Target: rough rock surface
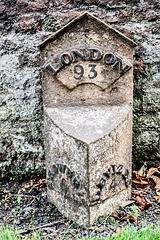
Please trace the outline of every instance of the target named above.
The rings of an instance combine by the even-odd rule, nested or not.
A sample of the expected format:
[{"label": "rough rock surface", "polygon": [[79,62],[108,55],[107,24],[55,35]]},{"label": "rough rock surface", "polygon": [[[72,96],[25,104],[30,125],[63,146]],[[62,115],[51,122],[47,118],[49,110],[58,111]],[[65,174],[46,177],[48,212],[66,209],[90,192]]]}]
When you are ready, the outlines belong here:
[{"label": "rough rock surface", "polygon": [[160,92],[160,82],[159,77],[160,73],[159,50],[159,0],[153,0],[135,1],[124,0],[120,3],[116,0],[96,0],[92,1],[88,0],[59,0],[54,1],[48,0],[35,1],[31,0],[2,0],[0,3],[0,55],[1,59],[0,74],[1,78],[0,85],[0,177],[6,177],[12,174],[18,178],[29,177],[36,172],[40,173],[44,171],[43,123],[41,77],[41,54],[38,45],[44,38],[59,29],[80,13],[88,11],[135,41],[137,45],[135,53],[134,80],[134,97],[133,156],[134,166],[138,165],[147,160],[149,164],[158,165],[160,158],[160,106],[159,102]]}]

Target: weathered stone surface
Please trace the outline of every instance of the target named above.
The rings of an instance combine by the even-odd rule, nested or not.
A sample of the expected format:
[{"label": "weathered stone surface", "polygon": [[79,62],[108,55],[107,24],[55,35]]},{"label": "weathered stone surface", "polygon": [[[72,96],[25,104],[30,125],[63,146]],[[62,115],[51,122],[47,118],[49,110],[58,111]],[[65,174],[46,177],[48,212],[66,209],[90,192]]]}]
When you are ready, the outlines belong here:
[{"label": "weathered stone surface", "polygon": [[[39,42],[47,36],[59,29],[79,14],[87,10],[127,36],[135,40],[137,44],[134,59],[134,95],[133,156],[134,167],[138,168],[147,160],[150,165],[159,165],[160,158],[159,153],[159,117],[160,109],[158,92],[160,88],[159,81],[160,68],[159,55],[159,0],[130,1],[126,0],[121,2],[116,0],[108,1],[69,1],[63,0],[59,1],[43,0],[40,1],[24,0],[13,1],[3,0],[0,3],[0,46],[1,68],[0,75],[1,79],[0,84],[0,105],[2,117],[9,111],[9,117],[3,118],[0,123],[1,132],[0,133],[0,176],[8,176],[12,175],[18,177],[24,176],[29,178],[36,170],[44,172],[43,121],[43,116],[41,110],[42,103],[40,73],[41,75],[41,65],[39,56],[40,52],[37,46]],[[22,100],[13,85],[23,86],[23,79],[27,77],[29,78],[24,85],[25,90],[21,89]],[[149,102],[146,97],[143,98],[144,93],[155,99]],[[143,125],[144,120],[148,122],[148,118],[151,122],[151,128],[147,125]],[[16,72],[16,78],[13,83],[10,77]],[[149,134],[151,141],[149,141],[143,136]],[[27,117],[22,120],[18,117],[24,115]],[[30,99],[28,99],[28,94],[32,92]],[[30,104],[34,98],[34,105]],[[5,58],[5,65],[2,64]],[[145,110],[147,108],[147,115]]]},{"label": "weathered stone surface", "polygon": [[[42,96],[36,91],[41,88],[39,77],[39,69],[38,65],[39,53],[36,46],[38,42],[33,35],[27,38],[22,35],[10,34],[9,39],[5,38],[1,43],[1,71],[0,73],[2,81],[0,83],[0,136],[0,177],[7,177],[11,176],[20,178],[33,176],[35,171],[41,172],[45,164],[41,161],[44,157],[43,148],[43,131],[41,105]],[[26,52],[26,60],[22,60],[22,51]]]},{"label": "weathered stone surface", "polygon": [[50,200],[56,204],[56,205],[63,214],[69,218],[76,220],[79,219],[79,224],[87,226],[88,222],[88,211],[89,201],[88,196],[89,192],[88,191],[89,187],[87,171],[87,145],[84,143],[68,135],[55,125],[50,118],[46,115],[45,127],[46,131],[46,149],[47,171],[47,175],[48,195]]},{"label": "weathered stone surface", "polygon": [[[103,214],[109,214],[126,199],[130,198],[131,188],[131,151],[132,139],[131,124],[132,118],[128,116],[129,112],[128,108],[126,112],[123,116],[123,120],[119,121],[115,126],[111,128],[106,132],[100,127],[102,137],[95,137],[95,139],[85,139],[84,132],[78,134],[74,131],[76,128],[75,123],[72,123],[73,128],[61,124],[63,131],[57,124],[55,114],[52,114],[53,109],[47,109],[45,115],[46,143],[47,174],[48,194],[50,200],[55,203],[61,212],[67,217],[76,221],[81,225],[86,226],[93,224],[97,217]],[[85,120],[84,126],[85,127],[90,125],[90,117],[87,121],[85,118],[81,117],[80,121]],[[92,129],[88,129],[86,135],[92,135]],[[92,116],[92,120],[97,120],[97,115]],[[102,110],[102,116],[103,118],[107,117]],[[90,114],[94,115],[94,111],[90,110]],[[75,113],[74,109],[72,107],[72,112]],[[66,120],[65,116],[61,121]],[[85,115],[81,109],[83,115]],[[77,125],[77,131],[79,128]]]},{"label": "weathered stone surface", "polygon": [[55,124],[68,134],[88,144],[89,144],[95,141],[114,130],[125,118],[131,110],[128,105],[120,106],[105,106],[94,106],[86,107],[82,106],[76,107],[69,107],[65,108],[61,107],[57,108],[46,108],[45,111],[48,116],[53,120]]},{"label": "weathered stone surface", "polygon": [[48,193],[49,198],[59,209],[66,216],[72,219],[82,226],[92,225],[99,215],[111,213],[115,208],[125,200],[130,197],[131,191],[132,128],[133,76],[132,58],[134,42],[119,33],[88,13],[84,13],[74,20],[60,31],[59,31],[40,44],[42,50],[44,71],[42,80],[44,101],[45,131],[45,139]]},{"label": "weathered stone surface", "polygon": [[[117,59],[115,56],[121,56],[123,69],[125,68],[127,63],[129,69],[132,61],[132,55],[134,43],[128,39],[123,37],[123,35],[118,35],[116,31],[112,31],[109,27],[103,28],[102,22],[97,23],[88,18],[84,19],[81,19],[76,21],[76,25],[71,24],[72,28],[67,28],[67,32],[62,31],[54,36],[52,36],[47,40],[48,44],[43,51],[44,63],[45,75],[45,84],[43,84],[43,88],[47,95],[44,95],[44,105],[48,107],[67,105],[73,106],[76,105],[87,105],[100,104],[109,105],[107,104],[118,105],[124,104],[130,100],[132,105],[132,87],[130,83],[127,79],[132,79],[132,71],[125,71],[119,75],[120,69],[120,64],[116,65]],[[67,64],[62,69],[60,59],[64,54],[68,54],[66,47],[76,50],[77,42],[81,45],[80,49],[84,47],[86,54],[83,61],[79,56],[77,61],[71,60],[74,62]],[[107,48],[106,52],[107,56],[110,53],[115,55],[112,60],[112,56],[106,57],[106,61],[104,61],[105,55],[104,53],[102,62],[101,58],[96,59],[97,55],[92,56],[97,60],[88,60],[90,52],[86,51],[90,49],[94,50],[95,47],[99,50]],[[87,67],[87,73],[80,78],[81,82],[78,81],[79,87],[75,88],[74,91],[69,91],[77,85],[77,79],[82,68],[85,74],[85,66]],[[95,79],[91,85],[82,83],[91,83],[91,80],[86,79],[89,71]],[[56,47],[52,43],[56,37],[59,37],[59,41],[56,41]],[[41,43],[41,47],[46,46],[46,41]],[[69,81],[70,86],[65,82],[65,81]],[[94,33],[98,33],[97,35],[93,37]],[[71,77],[73,82],[74,83],[70,83]],[[61,70],[55,71],[59,68],[64,70]],[[53,65],[52,60],[53,62],[58,66]],[[89,65],[86,66],[86,60]],[[91,24],[92,28],[88,29]],[[81,66],[80,69],[76,65]],[[63,84],[68,87],[66,89]],[[97,75],[94,76],[95,71]],[[66,76],[64,81],[64,74]],[[98,89],[96,85],[100,86]],[[67,46],[65,45],[67,40]],[[127,59],[124,62],[123,59]],[[103,71],[101,70],[103,65]],[[126,87],[128,91],[125,91]],[[54,78],[54,82],[53,79],[52,74]]]}]

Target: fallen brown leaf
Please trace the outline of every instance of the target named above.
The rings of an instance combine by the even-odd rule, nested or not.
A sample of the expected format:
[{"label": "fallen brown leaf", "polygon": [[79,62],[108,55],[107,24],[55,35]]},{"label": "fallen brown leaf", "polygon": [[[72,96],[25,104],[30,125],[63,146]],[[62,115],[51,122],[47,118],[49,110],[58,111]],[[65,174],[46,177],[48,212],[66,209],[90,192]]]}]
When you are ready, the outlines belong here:
[{"label": "fallen brown leaf", "polygon": [[23,186],[25,187],[23,188],[28,188],[32,187],[35,181],[36,180],[31,180]]},{"label": "fallen brown leaf", "polygon": [[140,205],[140,210],[142,210],[142,211],[146,208],[147,208],[153,204],[153,203],[142,195],[143,196],[138,196],[135,198],[135,202],[139,205]]},{"label": "fallen brown leaf", "polygon": [[145,180],[147,181],[147,176],[145,175],[141,175],[137,173],[139,172],[136,171],[131,172],[133,173],[133,178],[135,178],[139,180],[142,180],[140,179]]},{"label": "fallen brown leaf", "polygon": [[131,221],[133,221],[137,223],[137,221],[136,217],[132,215],[127,215],[129,216],[124,217],[121,219],[122,221],[128,219]]},{"label": "fallen brown leaf", "polygon": [[23,187],[18,190],[18,194],[20,194],[26,190],[27,189],[31,189],[32,190],[34,188],[40,191],[43,190],[41,188],[45,185],[46,181],[46,178],[42,178],[44,179],[39,179],[38,181],[35,179],[30,180],[30,181],[25,184],[24,185]]},{"label": "fallen brown leaf", "polygon": [[160,189],[158,189],[157,191],[156,189],[156,193],[159,197],[160,195]]},{"label": "fallen brown leaf", "polygon": [[144,191],[132,190],[132,194],[136,195],[145,194],[147,193]]},{"label": "fallen brown leaf", "polygon": [[158,195],[160,195],[160,167],[156,168],[150,168],[148,172],[147,177],[153,179],[154,183],[155,181],[156,186],[155,187],[157,196]]},{"label": "fallen brown leaf", "polygon": [[44,179],[40,179],[39,182],[39,183],[43,183],[46,182],[46,178],[42,178]]},{"label": "fallen brown leaf", "polygon": [[53,237],[56,238],[58,237],[58,234],[54,234]]},{"label": "fallen brown leaf", "polygon": [[8,194],[9,192],[10,194],[10,191],[6,189],[4,189],[3,192],[4,193]]},{"label": "fallen brown leaf", "polygon": [[60,224],[65,224],[65,222],[64,221],[60,221]]},{"label": "fallen brown leaf", "polygon": [[121,217],[121,215],[116,211],[113,212],[114,217],[120,219]]},{"label": "fallen brown leaf", "polygon": [[149,186],[149,183],[146,175],[142,175],[138,174],[138,172],[137,171],[133,171],[132,174],[132,182],[137,185],[137,186],[141,188],[145,188],[145,187]]},{"label": "fallen brown leaf", "polygon": [[121,215],[119,212],[115,211],[114,210],[114,214],[113,212],[114,217],[120,220],[121,221],[125,221],[123,220],[129,219],[131,221],[135,221],[137,224],[137,220],[135,216],[131,215],[125,216],[126,217],[122,216]]},{"label": "fallen brown leaf", "polygon": [[25,188],[21,188],[18,190],[18,194],[20,194],[25,191]]},{"label": "fallen brown leaf", "polygon": [[92,226],[87,229],[89,230],[93,230],[97,227],[96,226]]},{"label": "fallen brown leaf", "polygon": [[155,196],[156,200],[158,200],[158,204],[160,204],[160,194],[159,196]]},{"label": "fallen brown leaf", "polygon": [[149,177],[156,173],[159,175],[160,175],[160,167],[156,168],[150,168],[148,172],[147,177]]},{"label": "fallen brown leaf", "polygon": [[136,184],[136,185],[141,188],[145,188],[150,185],[149,184],[148,182],[141,179],[136,179],[132,178],[132,183]]}]

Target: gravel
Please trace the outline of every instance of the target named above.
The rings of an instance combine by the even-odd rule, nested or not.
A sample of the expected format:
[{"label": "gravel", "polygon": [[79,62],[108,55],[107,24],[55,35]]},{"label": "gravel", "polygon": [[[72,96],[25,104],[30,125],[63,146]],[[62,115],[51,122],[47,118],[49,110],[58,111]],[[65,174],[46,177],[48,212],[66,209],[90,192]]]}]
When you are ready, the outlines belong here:
[{"label": "gravel", "polygon": [[[22,235],[26,235],[31,236],[35,228],[37,228],[37,231],[41,232],[42,239],[76,239],[95,236],[95,234],[97,238],[101,237],[105,237],[109,235],[116,234],[116,232],[124,226],[129,225],[138,226],[138,228],[141,228],[143,224],[147,224],[151,223],[156,225],[160,225],[160,205],[157,201],[155,197],[156,195],[154,187],[150,188],[143,189],[139,188],[134,185],[132,187],[133,190],[143,191],[144,196],[148,199],[153,203],[151,206],[144,210],[139,212],[133,209],[133,206],[139,206],[132,202],[135,200],[136,195],[132,194],[131,201],[132,199],[131,205],[120,207],[116,211],[121,218],[116,218],[116,214],[112,214],[108,217],[104,216],[99,217],[95,225],[87,229],[82,228],[75,223],[65,218],[52,203],[48,202],[47,197],[47,191],[46,186],[45,179],[40,180],[38,179],[33,181],[20,183],[13,181],[4,182],[0,182],[0,225],[13,224],[17,228],[18,228]],[[137,224],[135,221],[127,219],[123,221],[119,219],[131,214],[137,218]]]}]

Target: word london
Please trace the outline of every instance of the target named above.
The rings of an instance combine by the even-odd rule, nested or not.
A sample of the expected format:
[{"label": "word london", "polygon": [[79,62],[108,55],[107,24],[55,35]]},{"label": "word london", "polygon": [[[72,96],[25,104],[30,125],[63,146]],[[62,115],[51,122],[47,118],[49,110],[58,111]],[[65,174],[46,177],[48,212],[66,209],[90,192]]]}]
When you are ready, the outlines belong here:
[{"label": "word london", "polygon": [[64,67],[62,66],[67,66],[71,64],[72,63],[78,62],[78,57],[82,59],[84,61],[98,61],[102,59],[103,59],[104,64],[107,65],[112,66],[113,69],[118,69],[118,70],[121,75],[131,68],[130,67],[128,64],[124,63],[122,59],[120,57],[116,57],[113,53],[109,52],[103,54],[101,50],[97,48],[82,48],[78,50],[72,50],[70,53],[66,52],[62,53],[59,57],[58,62],[57,64],[57,56],[55,63],[59,66],[56,68],[54,68],[51,63],[46,64],[46,68],[52,71],[53,75],[55,75]]}]

